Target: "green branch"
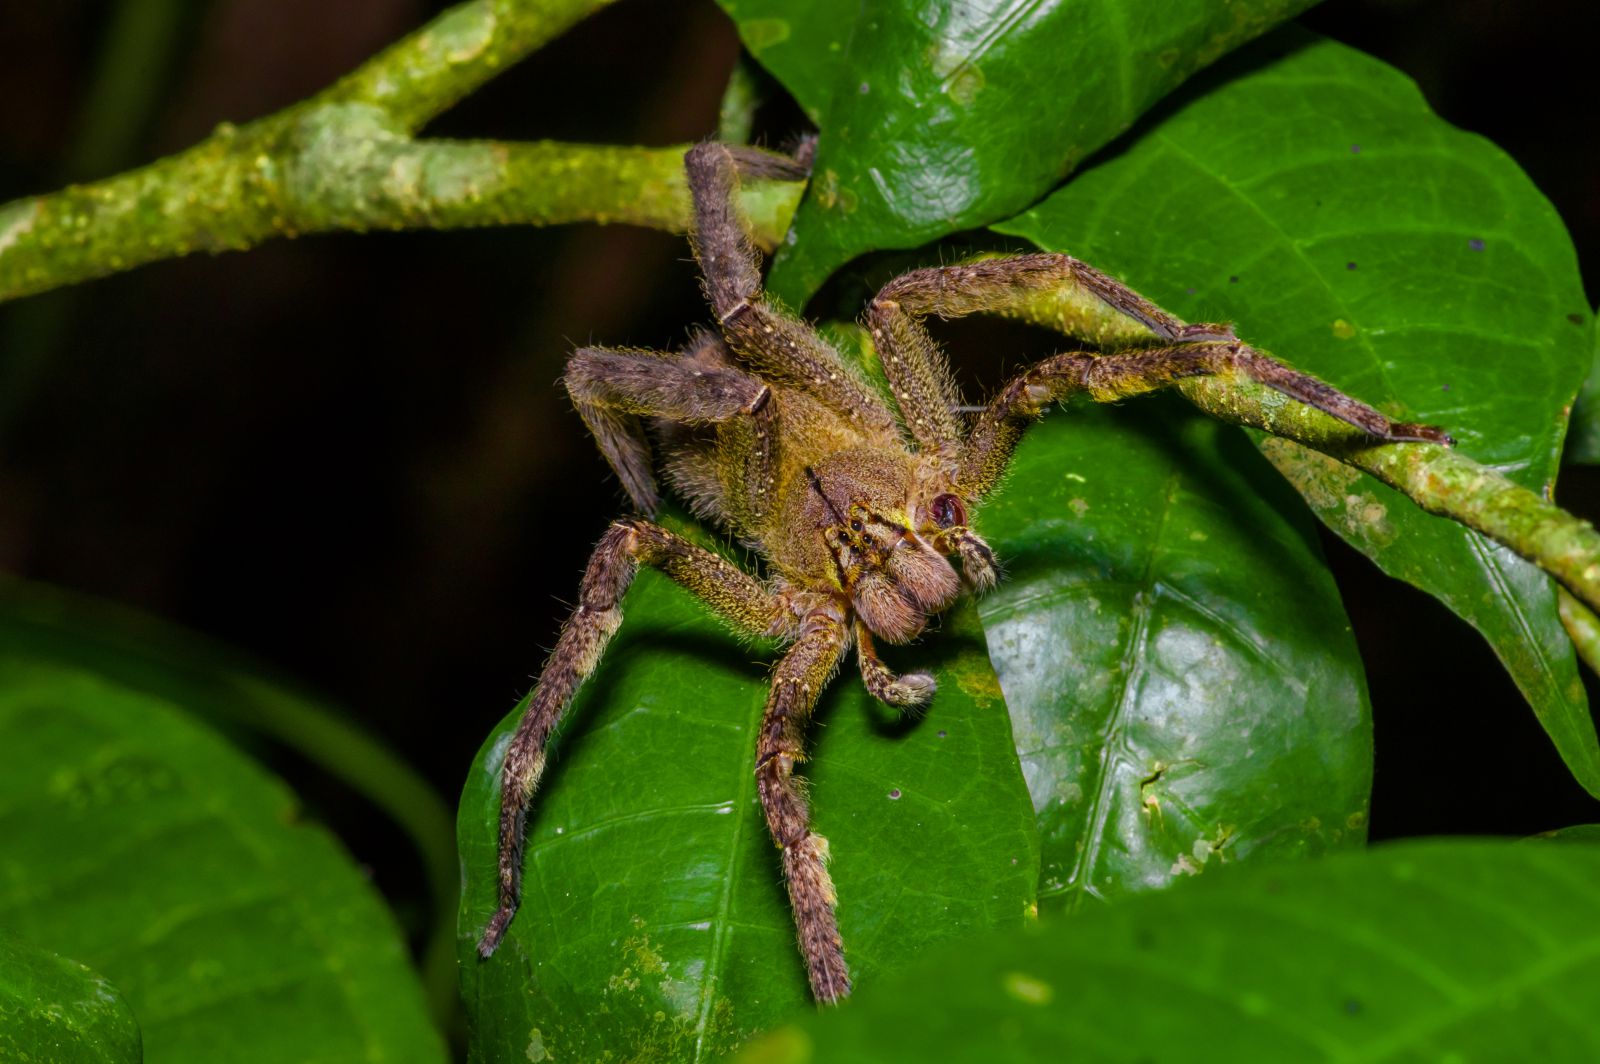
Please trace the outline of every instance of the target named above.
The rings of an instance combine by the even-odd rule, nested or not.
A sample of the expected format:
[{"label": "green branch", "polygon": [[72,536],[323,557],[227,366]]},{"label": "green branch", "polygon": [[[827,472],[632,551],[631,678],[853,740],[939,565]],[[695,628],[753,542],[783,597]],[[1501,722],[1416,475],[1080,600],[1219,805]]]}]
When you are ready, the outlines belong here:
[{"label": "green branch", "polygon": [[610,4],[614,0],[472,0],[449,9],[301,106],[312,107],[337,103],[355,103],[373,106],[387,113],[401,133],[410,134],[503,71],[557,37],[593,12]]},{"label": "green branch", "polygon": [[1600,535],[1592,525],[1497,472],[1452,449],[1428,443],[1378,443],[1343,422],[1297,402],[1254,381],[1221,377],[1184,380],[1178,387],[1196,406],[1219,418],[1266,431],[1279,439],[1266,441],[1264,452],[1305,493],[1314,497],[1321,484],[1336,492],[1340,463],[1361,470],[1402,493],[1426,511],[1452,519],[1503,544],[1544,569],[1590,606],[1600,606]]},{"label": "green branch", "polygon": [[1558,612],[1564,628],[1572,640],[1578,656],[1593,672],[1600,673],[1600,618],[1563,588],[1558,590]]},{"label": "green branch", "polygon": [[[1264,443],[1264,452],[1304,495],[1315,498],[1320,491],[1333,503],[1346,495],[1339,486],[1349,481],[1346,465],[1365,472],[1401,492],[1426,511],[1452,519],[1507,546],[1545,570],[1591,608],[1600,609],[1600,535],[1593,526],[1537,494],[1452,449],[1428,443],[1380,443],[1346,423],[1257,382],[1238,376],[1193,377],[1179,382],[1176,388],[1198,408],[1221,420],[1263,430],[1277,438]],[[1001,312],[1103,346],[1149,344],[1153,336],[1147,329],[1078,287],[1023,294]]]},{"label": "green branch", "polygon": [[[683,146],[654,149],[543,143],[412,140],[412,131],[500,70],[609,0],[546,0],[539,4],[478,1],[455,7],[308,102],[240,127],[225,126],[195,147],[124,175],[0,206],[0,302],[198,251],[242,250],[276,237],[337,230],[448,228],[495,225],[623,222],[679,232],[688,230],[691,209],[682,169]],[[770,250],[786,229],[801,190],[796,182],[751,182],[742,195],[758,242]]]}]

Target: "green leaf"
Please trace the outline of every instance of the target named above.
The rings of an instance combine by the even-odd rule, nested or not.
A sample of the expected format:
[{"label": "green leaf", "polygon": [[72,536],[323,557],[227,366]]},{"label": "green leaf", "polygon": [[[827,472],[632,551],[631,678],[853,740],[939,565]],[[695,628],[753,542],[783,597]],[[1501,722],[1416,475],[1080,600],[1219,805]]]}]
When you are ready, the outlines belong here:
[{"label": "green leaf", "polygon": [[428,1023],[424,998],[385,907],[329,835],[297,822],[292,796],[277,782],[170,703],[86,670],[17,658],[0,656],[0,924],[89,963],[119,985],[139,1020],[149,1061],[227,1061],[443,1060],[441,1039]]},{"label": "green leaf", "polygon": [[1361,663],[1334,585],[1297,499],[1238,433],[1167,397],[1117,409],[1080,405],[1047,418],[1024,442],[1001,491],[976,519],[1007,569],[1007,578],[980,606],[990,654],[1005,694],[1042,833],[1041,907],[1076,907],[1087,896],[1107,898],[1160,886],[1240,859],[1311,854],[1364,841],[1372,765],[1372,734]]},{"label": "green leaf", "polygon": [[105,979],[79,963],[32,947],[0,932],[0,1060],[24,1064],[137,1064],[142,1060],[139,1027],[121,994]]},{"label": "green leaf", "polygon": [[[692,598],[654,571],[645,571],[626,596],[627,620],[569,713],[530,817],[523,905],[499,951],[487,962],[477,958],[474,945],[494,906],[500,762],[525,701],[487,738],[462,797],[459,831],[465,879],[459,937],[464,995],[476,1060],[709,1059],[809,1001],[777,856],[756,803],[753,768],[756,731],[766,695],[765,668]],[[816,829],[830,839],[842,937],[857,985],[871,985],[931,944],[985,928],[1019,925],[1033,905],[1039,858],[1030,803],[1017,767],[1008,718],[968,609],[949,616],[939,635],[895,655],[900,668],[933,666],[941,687],[925,719],[901,722],[868,700],[851,668],[834,681],[821,706],[808,768]]]},{"label": "green leaf", "polygon": [[1600,844],[1600,824],[1579,824],[1541,833],[1525,841],[1555,841],[1563,843],[1573,843],[1589,845]]},{"label": "green leaf", "polygon": [[1593,338],[1594,356],[1589,372],[1580,391],[1573,413],[1570,431],[1564,456],[1567,461],[1582,464],[1600,464],[1600,329],[1591,318],[1590,331]]},{"label": "green leaf", "polygon": [[[1000,230],[1093,262],[1182,317],[1236,321],[1240,335],[1392,414],[1447,427],[1466,454],[1535,490],[1547,489],[1555,472],[1568,406],[1589,365],[1589,319],[1570,240],[1551,207],[1510,159],[1486,141],[1455,129],[1434,116],[1410,82],[1387,66],[1341,45],[1296,31],[1276,35],[1229,64],[1230,81],[1208,76],[1124,148]],[[1399,494],[1332,460],[1259,435],[1257,441],[1327,525],[1394,575],[1434,594],[1487,637],[1581,783],[1600,795],[1600,751],[1569,641],[1560,624],[1552,582],[1533,565],[1451,521],[1427,515]]]},{"label": "green leaf", "polygon": [[843,1007],[774,1033],[741,1056],[744,1062],[973,1061],[1103,1060],[1180,1062],[1408,1060],[1595,1060],[1600,1045],[1600,847],[1472,841],[1406,843],[1304,864],[1246,867],[1037,928],[1034,933],[999,935],[929,961]]},{"label": "green leaf", "polygon": [[909,247],[1011,214],[1044,194],[1082,159],[1120,133],[1143,111],[1201,67],[1310,5],[1310,0],[1138,0],[1091,4],[1052,0],[1011,0],[983,5],[960,0],[898,0],[861,5],[857,0],[822,0],[802,6],[787,0],[722,0],[752,54],[781,80],[822,130],[813,178],[794,225],[804,238],[779,251],[770,282],[775,294],[798,307],[842,263],[867,250]]},{"label": "green leaf", "polygon": [[433,916],[422,966],[433,1015],[443,1025],[455,1014],[458,998],[453,939],[458,873],[450,813],[432,786],[393,752],[347,719],[343,711],[275,676],[234,648],[139,611],[57,587],[0,576],[0,643],[15,656],[85,667],[113,681],[183,707],[186,712],[244,741],[264,737],[277,741],[372,803],[408,834],[424,865]]}]

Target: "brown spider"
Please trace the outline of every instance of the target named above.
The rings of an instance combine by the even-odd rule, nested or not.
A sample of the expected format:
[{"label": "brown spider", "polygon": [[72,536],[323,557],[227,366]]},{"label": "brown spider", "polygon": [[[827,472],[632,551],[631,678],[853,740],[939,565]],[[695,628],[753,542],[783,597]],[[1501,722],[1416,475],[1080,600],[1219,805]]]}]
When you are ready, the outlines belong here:
[{"label": "brown spider", "polygon": [[[882,288],[864,317],[893,396],[890,403],[816,332],[766,299],[735,197],[739,175],[804,176],[798,162],[708,142],[685,156],[695,215],[694,248],[721,334],[703,334],[681,354],[582,348],[569,361],[565,381],[574,403],[638,510],[651,515],[660,503],[642,419],[650,419],[667,479],[701,516],[719,523],[763,556],[770,576],[764,582],[642,517],[620,519],[601,537],[582,580],[579,604],[565,625],[504,758],[499,836],[499,904],[478,945],[483,958],[494,952],[519,904],[525,815],[544,764],[547,739],[622,620],[620,602],[640,564],[655,566],[745,632],[784,640],[759,733],[755,763],[760,801],[782,863],[813,996],[834,1002],[850,992],[824,838],[811,830],[808,804],[792,769],[803,756],[805,724],[818,698],[853,643],[867,691],[889,705],[915,708],[932,697],[936,682],[928,673],[893,674],[875,655],[873,638],[906,643],[966,588],[987,590],[999,576],[994,556],[969,519],[999,481],[1023,432],[1053,404],[1081,391],[1101,402],[1152,391],[1197,374],[1243,374],[1385,440],[1450,441],[1438,428],[1400,423],[1240,343],[1227,325],[1184,325],[1113,279],[1063,254],[1033,254],[909,272]],[[1076,298],[1087,331],[1109,311],[1132,318],[1154,334],[1154,346],[1055,355],[1020,373],[971,418],[922,317],[1011,312],[1062,293]]]}]

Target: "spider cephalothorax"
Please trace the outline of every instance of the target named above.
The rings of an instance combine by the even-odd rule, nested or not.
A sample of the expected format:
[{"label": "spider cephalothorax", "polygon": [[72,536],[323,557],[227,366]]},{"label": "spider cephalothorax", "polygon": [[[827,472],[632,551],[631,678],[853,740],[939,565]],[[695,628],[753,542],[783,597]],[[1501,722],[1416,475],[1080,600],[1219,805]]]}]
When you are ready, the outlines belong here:
[{"label": "spider cephalothorax", "polygon": [[[694,246],[719,327],[677,354],[585,348],[571,357],[565,380],[575,405],[642,515],[658,508],[655,466],[699,515],[722,526],[761,554],[768,570],[764,580],[640,517],[618,520],[600,539],[582,582],[579,596],[504,757],[500,824],[499,905],[479,944],[482,956],[492,955],[519,905],[524,819],[542,769],[549,735],[621,621],[621,599],[640,564],[656,566],[738,627],[789,645],[775,669],[754,757],[759,797],[782,864],[811,985],[818,1001],[834,1001],[850,991],[824,839],[811,830],[809,807],[792,769],[802,757],[805,724],[821,692],[853,645],[868,692],[901,708],[926,703],[936,686],[928,673],[893,674],[876,656],[873,639],[908,642],[968,587],[983,591],[999,578],[995,557],[968,520],[1002,476],[1023,431],[1054,403],[1081,392],[1101,402],[1149,392],[1203,373],[1244,375],[1385,440],[1450,441],[1436,428],[1400,423],[1242,344],[1225,325],[1184,325],[1111,278],[1065,255],[1034,254],[914,271],[887,284],[864,317],[890,391],[885,397],[814,331],[765,298],[735,198],[739,174],[800,176],[798,164],[764,153],[702,143],[685,156],[696,219]],[[986,312],[1026,315],[1044,302],[1087,334],[1112,338],[1119,315],[1145,327],[1149,344],[1055,355],[1019,373],[971,417],[921,317]]]}]

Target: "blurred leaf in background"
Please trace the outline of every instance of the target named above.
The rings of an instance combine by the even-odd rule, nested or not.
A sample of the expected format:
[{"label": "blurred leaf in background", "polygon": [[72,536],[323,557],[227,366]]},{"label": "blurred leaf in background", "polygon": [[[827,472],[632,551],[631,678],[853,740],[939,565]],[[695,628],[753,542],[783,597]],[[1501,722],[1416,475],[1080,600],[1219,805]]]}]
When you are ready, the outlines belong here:
[{"label": "blurred leaf in background", "polygon": [[57,1062],[61,1064],[138,1064],[143,1059],[138,1025],[120,993],[108,981],[81,964],[28,945],[0,931],[0,1060],[22,1062]]},{"label": "blurred leaf in background", "polygon": [[389,912],[332,838],[314,826],[298,823],[293,798],[278,783],[172,704],[83,668],[16,657],[7,651],[0,664],[0,926],[93,964],[122,990],[141,1027],[147,1059],[153,1062],[375,1057],[413,1061],[443,1060],[443,1046]]}]

